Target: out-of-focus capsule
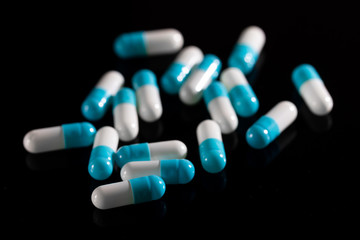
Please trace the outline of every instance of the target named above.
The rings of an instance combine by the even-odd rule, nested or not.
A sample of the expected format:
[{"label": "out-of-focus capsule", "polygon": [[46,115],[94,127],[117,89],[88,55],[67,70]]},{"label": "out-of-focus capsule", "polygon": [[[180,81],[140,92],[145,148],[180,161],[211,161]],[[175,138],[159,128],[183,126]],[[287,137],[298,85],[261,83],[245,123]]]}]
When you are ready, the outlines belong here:
[{"label": "out-of-focus capsule", "polygon": [[201,163],[203,167],[207,172],[212,173],[216,173],[221,171],[225,168],[226,164],[226,158],[224,146],[222,140],[221,131],[219,125],[215,121],[211,120],[203,120],[198,126],[196,132],[199,145],[199,150]]},{"label": "out-of-focus capsule", "polygon": [[174,61],[167,70],[162,77],[160,83],[162,88],[166,93],[171,94],[178,94],[180,89],[180,88],[193,67],[198,64],[202,61],[204,57],[202,51],[198,47],[194,46],[188,46],[183,49],[177,56]]},{"label": "out-of-focus capsule", "polygon": [[160,177],[152,175],[133,179],[120,182],[103,185],[96,188],[93,192],[91,198],[93,205],[99,209],[104,209],[102,210],[128,205],[141,203],[159,199],[164,195],[166,187],[164,181]]},{"label": "out-of-focus capsule", "polygon": [[250,73],[257,61],[259,55],[265,43],[266,38],[264,33],[262,29],[256,26],[249,26],[243,30],[228,60],[228,67],[236,67],[240,69],[244,74]]},{"label": "out-of-focus capsule", "polygon": [[301,96],[312,113],[319,116],[322,116],[330,113],[333,107],[333,100],[332,98],[315,68],[311,65],[307,64],[302,64],[295,68],[292,74],[292,80],[297,90]]},{"label": "out-of-focus capsule", "polygon": [[197,68],[192,71],[185,82],[180,89],[179,96],[182,102],[188,105],[193,105],[199,102],[202,97],[203,91],[209,86],[213,79],[217,78],[220,72],[221,68],[221,62],[219,58],[214,55],[210,54],[206,54],[203,60]]},{"label": "out-of-focus capsule", "polygon": [[113,127],[105,126],[98,130],[94,141],[93,148],[91,153],[88,167],[88,171],[91,176],[92,177],[97,180],[103,180],[108,178],[112,174],[113,168],[113,160],[114,154],[117,148],[119,139],[117,131]]},{"label": "out-of-focus capsule", "polygon": [[291,102],[287,101],[282,101],[276,105],[267,113],[263,116],[258,119],[247,131],[246,135],[246,139],[249,145],[254,148],[259,149],[266,147],[268,145],[275,139],[296,119],[297,115],[297,109],[295,105]]},{"label": "out-of-focus capsule", "polygon": [[147,122],[153,122],[157,120],[161,117],[163,111],[162,106],[159,89],[157,83],[156,75],[152,71],[144,69],[135,73],[132,79],[132,86],[136,92],[137,104],[139,115],[141,119]]},{"label": "out-of-focus capsule", "polygon": [[90,146],[93,143],[96,132],[96,128],[91,124],[87,122],[82,122],[80,123],[74,123],[64,124],[60,126],[50,127],[32,130],[25,135],[23,139],[23,145],[26,150],[31,153],[40,153],[57,150]]},{"label": "out-of-focus capsule", "polygon": [[227,68],[221,73],[220,78],[221,82],[223,83],[227,90],[232,104],[237,114],[242,117],[249,117],[255,114],[258,110],[259,106],[259,102],[252,88],[249,84],[244,75],[238,68]]},{"label": "out-of-focus capsule", "polygon": [[134,144],[120,147],[117,154],[116,162],[119,167],[123,167],[127,163],[133,161],[142,161],[159,160],[178,159],[182,159],[186,157],[187,153],[187,149],[186,145],[182,142],[177,140],[172,140],[168,141],[156,142],[150,143],[146,143]]},{"label": "out-of-focus capsule", "polygon": [[95,121],[101,119],[105,114],[107,110],[111,104],[111,100],[112,96],[114,96],[124,83],[124,79],[121,73],[114,71],[109,71],[103,75],[92,91],[91,91],[82,104],[81,109],[83,116],[87,119],[91,121]]},{"label": "out-of-focus capsule", "polygon": [[169,28],[170,29],[163,29],[147,31],[142,31],[126,33],[120,35],[115,39],[114,44],[114,50],[118,57],[126,59],[127,58],[140,57],[156,55],[169,54],[174,53],[181,49],[184,42],[182,34],[178,30]]},{"label": "out-of-focus capsule", "polygon": [[238,119],[236,114],[227,94],[227,92],[223,84],[217,81],[213,81],[207,88],[204,92],[204,100],[211,117],[215,121],[219,124],[222,133],[227,134],[235,131],[238,125]]},{"label": "out-of-focus capsule", "polygon": [[155,175],[160,176],[164,180],[166,184],[185,184],[191,181],[195,174],[195,169],[193,165],[189,160],[183,159],[174,159],[170,160],[150,161],[142,161],[130,162],[124,165],[120,173],[122,180],[127,180],[144,176]]},{"label": "out-of-focus capsule", "polygon": [[125,141],[130,141],[136,138],[139,132],[139,128],[138,117],[136,106],[136,99],[135,92],[129,88],[125,87],[120,89],[114,98],[113,109],[114,126],[118,133],[120,140]]}]

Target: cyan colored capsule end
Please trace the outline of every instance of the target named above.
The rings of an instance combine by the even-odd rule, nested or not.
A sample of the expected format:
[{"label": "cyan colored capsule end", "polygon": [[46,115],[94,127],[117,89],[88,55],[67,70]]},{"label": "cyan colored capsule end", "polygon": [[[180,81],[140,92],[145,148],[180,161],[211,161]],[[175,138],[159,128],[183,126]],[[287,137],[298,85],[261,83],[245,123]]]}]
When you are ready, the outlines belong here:
[{"label": "cyan colored capsule end", "polygon": [[216,56],[212,54],[206,54],[203,59],[203,61],[199,64],[198,69],[202,69],[202,70],[206,71],[211,68],[215,68],[213,69],[214,73],[212,75],[212,79],[216,79],[218,76],[221,70],[222,64],[220,59]]},{"label": "cyan colored capsule end", "polygon": [[188,160],[181,160],[183,161],[179,161],[179,178],[178,180],[179,184],[185,184],[189,182],[194,178],[195,174],[195,169],[193,164]]},{"label": "cyan colored capsule end", "polygon": [[82,104],[81,109],[83,116],[88,120],[92,121],[96,121],[100,119],[104,116],[109,105],[111,95],[110,97],[105,90],[98,88],[94,88],[87,97]]},{"label": "cyan colored capsule end", "polygon": [[127,58],[138,57],[147,55],[146,47],[145,44],[144,33],[142,30],[138,32],[124,33],[117,37],[114,42],[114,51],[117,55],[118,57],[126,59]]},{"label": "cyan colored capsule end", "polygon": [[142,86],[147,85],[153,85],[157,87],[158,87],[157,83],[157,79],[155,74],[150,70],[146,69],[142,69],[142,70],[137,71],[132,78],[132,85],[135,91]]},{"label": "cyan colored capsule end", "polygon": [[159,199],[164,195],[166,187],[163,179],[157,176],[153,175],[149,176],[131,179],[128,181],[130,182],[133,194],[134,202],[135,204]]},{"label": "cyan colored capsule end", "polygon": [[261,149],[267,146],[268,145],[280,134],[279,129],[275,121],[271,118],[266,116],[263,116],[249,128],[246,133],[246,140],[248,144],[252,147],[256,149]]},{"label": "cyan colored capsule end", "polygon": [[242,44],[237,44],[231,54],[228,60],[228,66],[231,67],[236,67],[240,69],[245,75],[251,72],[256,62],[258,57],[258,53],[257,53],[250,47],[246,45]]},{"label": "cyan colored capsule end", "polygon": [[123,146],[117,151],[116,156],[116,162],[119,167],[122,167],[127,163],[131,161],[149,161],[150,159],[150,150],[148,144],[149,143],[142,143],[138,144],[134,144],[125,146]]},{"label": "cyan colored capsule end", "polygon": [[308,64],[301,64],[294,69],[292,73],[292,81],[295,86],[297,90],[299,90],[302,84],[308,80],[313,79],[317,79],[321,80],[321,79],[317,71],[316,70],[312,65]]},{"label": "cyan colored capsule end", "polygon": [[178,94],[181,87],[185,79],[188,75],[189,73],[189,69],[185,66],[182,64],[178,63],[174,63],[170,65],[169,69],[165,72],[160,81],[161,86],[164,91],[169,94],[172,95]]},{"label": "cyan colored capsule end", "polygon": [[228,97],[227,91],[223,84],[222,83],[218,81],[214,81],[206,88],[203,94],[203,96],[206,106],[214,99],[218,97]]},{"label": "cyan colored capsule end", "polygon": [[93,143],[96,133],[96,129],[91,123],[87,122],[83,122],[81,123],[77,123],[63,124],[62,126],[64,137],[65,144],[65,148],[69,148],[84,147],[89,146]]},{"label": "cyan colored capsule end", "polygon": [[259,102],[255,94],[250,85],[240,85],[233,87],[229,92],[229,96],[232,104],[237,114],[242,117],[249,117],[253,115],[258,111],[259,107]]},{"label": "cyan colored capsule end", "polygon": [[113,171],[113,160],[112,160],[114,152],[110,147],[104,146],[97,146],[92,150],[90,158],[88,167],[88,171],[91,177],[97,180],[104,180],[111,176],[111,175]]},{"label": "cyan colored capsule end", "polygon": [[113,102],[113,108],[114,108],[118,105],[124,103],[128,103],[132,104],[136,106],[136,96],[134,90],[131,90],[133,89],[126,87],[124,87],[120,89],[115,96]]},{"label": "cyan colored capsule end", "polygon": [[191,181],[193,178],[195,174],[195,169],[193,165],[189,160],[183,159],[174,159],[170,160],[161,160],[160,163],[160,172],[161,176],[167,184],[185,184]]},{"label": "cyan colored capsule end", "polygon": [[223,144],[220,140],[212,138],[208,138],[210,139],[205,140],[200,144],[199,148],[201,163],[203,167],[207,172],[212,173],[217,173],[221,171],[225,168],[226,164],[226,159],[225,150]]}]

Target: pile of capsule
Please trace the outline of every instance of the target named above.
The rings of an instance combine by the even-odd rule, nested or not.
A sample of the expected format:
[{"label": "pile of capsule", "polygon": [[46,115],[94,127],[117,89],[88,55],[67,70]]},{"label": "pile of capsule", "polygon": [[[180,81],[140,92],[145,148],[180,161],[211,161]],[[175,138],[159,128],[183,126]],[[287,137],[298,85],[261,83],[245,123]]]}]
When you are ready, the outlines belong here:
[{"label": "pile of capsule", "polygon": [[[120,174],[123,181],[99,186],[93,192],[91,198],[95,208],[106,209],[160,199],[165,191],[165,184],[186,184],[194,178],[195,172],[193,163],[186,159],[187,147],[182,141],[175,140],[127,145],[118,148],[119,139],[125,143],[134,140],[139,132],[138,117],[147,122],[153,122],[161,118],[163,111],[156,75],[150,70],[142,69],[134,74],[131,81],[132,88],[124,87],[124,77],[118,71],[110,71],[104,74],[82,104],[81,109],[83,116],[90,121],[96,121],[102,118],[112,105],[114,127],[104,126],[97,131],[91,123],[87,122],[64,124],[60,126],[32,130],[25,135],[23,142],[25,149],[32,154],[63,149],[93,146],[89,162],[88,171],[91,177],[97,180],[104,180],[111,176],[115,162],[121,169]],[[265,43],[265,34],[259,27],[251,26],[243,30],[228,60],[228,68],[221,72],[221,60],[213,54],[204,54],[197,46],[187,46],[180,51],[174,61],[160,79],[160,86],[168,94],[173,95],[178,94],[181,101],[187,105],[195,105],[203,98],[211,118],[200,122],[196,130],[201,164],[205,171],[216,174],[224,169],[226,164],[226,156],[221,134],[233,133],[238,128],[238,116],[244,118],[252,116],[259,110],[259,102],[245,75],[251,72]],[[175,29],[162,29],[152,31],[124,33],[114,40],[114,51],[122,59],[176,53],[183,47],[183,35]],[[297,118],[297,108],[291,101],[281,101],[256,121],[246,132],[246,140],[251,148],[261,149],[267,146],[285,130]],[[314,67],[308,64],[303,64],[293,69],[292,80],[295,87],[312,113],[319,116],[328,114],[332,110],[333,101],[324,84]],[[219,77],[220,81],[215,80]]]}]

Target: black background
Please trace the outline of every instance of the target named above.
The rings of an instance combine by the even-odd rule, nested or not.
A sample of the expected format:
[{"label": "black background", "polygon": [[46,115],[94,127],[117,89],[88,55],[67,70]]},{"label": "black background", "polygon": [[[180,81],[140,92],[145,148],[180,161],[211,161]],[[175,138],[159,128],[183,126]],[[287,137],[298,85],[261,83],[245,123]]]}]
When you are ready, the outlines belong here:
[{"label": "black background", "polygon": [[[356,150],[357,145],[358,73],[359,41],[358,14],[354,6],[344,4],[318,5],[302,2],[289,5],[264,5],[260,3],[210,2],[199,4],[169,1],[161,4],[133,2],[102,6],[88,4],[83,6],[63,5],[21,5],[3,9],[11,13],[4,23],[3,50],[6,62],[3,68],[7,73],[2,92],[5,141],[9,139],[2,151],[12,153],[1,158],[1,212],[7,226],[23,226],[65,229],[70,226],[82,226],[102,229],[108,226],[121,226],[127,223],[185,223],[195,225],[220,222],[258,224],[260,220],[270,224],[280,221],[322,222],[326,220],[335,223],[344,222],[354,215],[358,157]],[[120,60],[114,55],[112,46],[114,38],[124,32],[172,27],[182,31],[186,45],[197,45],[205,53],[216,54],[222,61],[224,70],[229,55],[241,31],[249,25],[257,25],[265,31],[267,37],[265,46],[254,71],[248,77],[260,101],[260,108],[256,116],[246,119],[239,118],[239,126],[235,134],[223,135],[228,164],[223,172],[213,175],[205,172],[200,165],[195,129],[199,122],[210,117],[203,102],[191,107],[183,105],[177,96],[170,96],[161,91],[164,114],[158,122],[150,124],[140,121],[140,135],[134,142],[149,142],[176,139],[183,141],[188,147],[188,158],[195,165],[196,175],[190,184],[175,186],[168,185],[164,197],[157,201],[105,211],[97,210],[92,204],[90,198],[93,189],[102,184],[120,181],[118,167],[107,181],[95,181],[88,175],[87,168],[91,147],[35,155],[26,153],[22,145],[23,136],[31,129],[60,125],[64,123],[85,121],[80,112],[81,103],[104,72],[113,69],[120,71],[126,79],[125,85],[130,87],[130,80],[135,71],[144,68],[152,69],[159,79],[177,54],[131,60]],[[270,146],[261,151],[250,149],[245,140],[245,130],[256,120],[278,102],[283,100],[291,100],[298,106],[299,114],[295,122]],[[300,63],[310,63],[318,70],[334,100],[334,110],[326,117],[316,117],[310,113],[291,83],[291,71]],[[98,130],[103,125],[114,125],[110,110],[102,120],[94,123]]]}]

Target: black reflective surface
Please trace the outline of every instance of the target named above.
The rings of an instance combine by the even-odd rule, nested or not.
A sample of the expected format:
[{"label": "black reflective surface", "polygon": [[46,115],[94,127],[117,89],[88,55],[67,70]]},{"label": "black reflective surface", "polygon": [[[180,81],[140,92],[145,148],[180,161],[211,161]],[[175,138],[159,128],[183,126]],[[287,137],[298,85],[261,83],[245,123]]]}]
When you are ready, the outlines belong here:
[{"label": "black reflective surface", "polygon": [[[65,229],[69,226],[82,226],[101,229],[107,226],[121,226],[127,223],[180,223],[185,221],[190,224],[238,221],[249,224],[261,218],[270,224],[277,220],[329,220],[335,222],[352,217],[357,189],[357,132],[358,86],[359,29],[356,23],[359,19],[350,6],[323,6],[314,8],[306,6],[264,7],[255,12],[251,10],[257,5],[233,7],[229,4],[201,5],[167,6],[161,8],[150,3],[143,5],[135,3],[91,9],[84,8],[60,7],[55,14],[50,6],[48,11],[42,11],[33,6],[15,13],[19,22],[8,29],[12,53],[7,63],[10,74],[5,80],[11,84],[3,89],[3,94],[14,94],[8,98],[3,95],[5,142],[4,152],[8,151],[12,154],[2,158],[1,177],[1,212],[7,226],[21,226],[57,228]],[[242,29],[249,25],[258,25],[266,32],[267,40],[255,70],[247,77],[260,101],[260,109],[253,118],[239,118],[239,128],[232,134],[223,136],[227,157],[227,167],[219,174],[208,174],[201,168],[195,130],[199,122],[210,117],[203,102],[191,107],[183,105],[177,96],[170,96],[161,91],[164,112],[161,119],[153,124],[140,121],[140,135],[134,142],[149,142],[174,139],[182,140],[188,147],[188,159],[192,161],[196,170],[195,178],[190,184],[175,186],[168,185],[164,197],[157,201],[105,211],[96,209],[92,204],[90,198],[93,189],[99,185],[120,180],[118,167],[107,181],[92,180],[87,171],[91,147],[35,155],[27,153],[22,146],[22,137],[31,129],[53,126],[72,122],[85,121],[80,112],[81,103],[103,73],[112,69],[120,71],[126,79],[125,86],[130,86],[130,80],[134,72],[142,68],[152,69],[159,79],[177,54],[172,55],[130,60],[119,60],[112,51],[112,44],[115,37],[122,32],[172,27],[182,31],[186,45],[196,45],[206,53],[212,53],[218,56],[226,67],[228,57]],[[270,145],[262,150],[250,149],[245,140],[245,132],[252,123],[281,100],[290,100],[297,105],[299,112],[297,120]],[[298,65],[306,62],[315,66],[325,83],[334,100],[334,109],[327,117],[317,117],[311,114],[295,90],[290,79],[292,70]],[[110,110],[103,119],[93,124],[98,128],[105,125],[114,125]]]}]

